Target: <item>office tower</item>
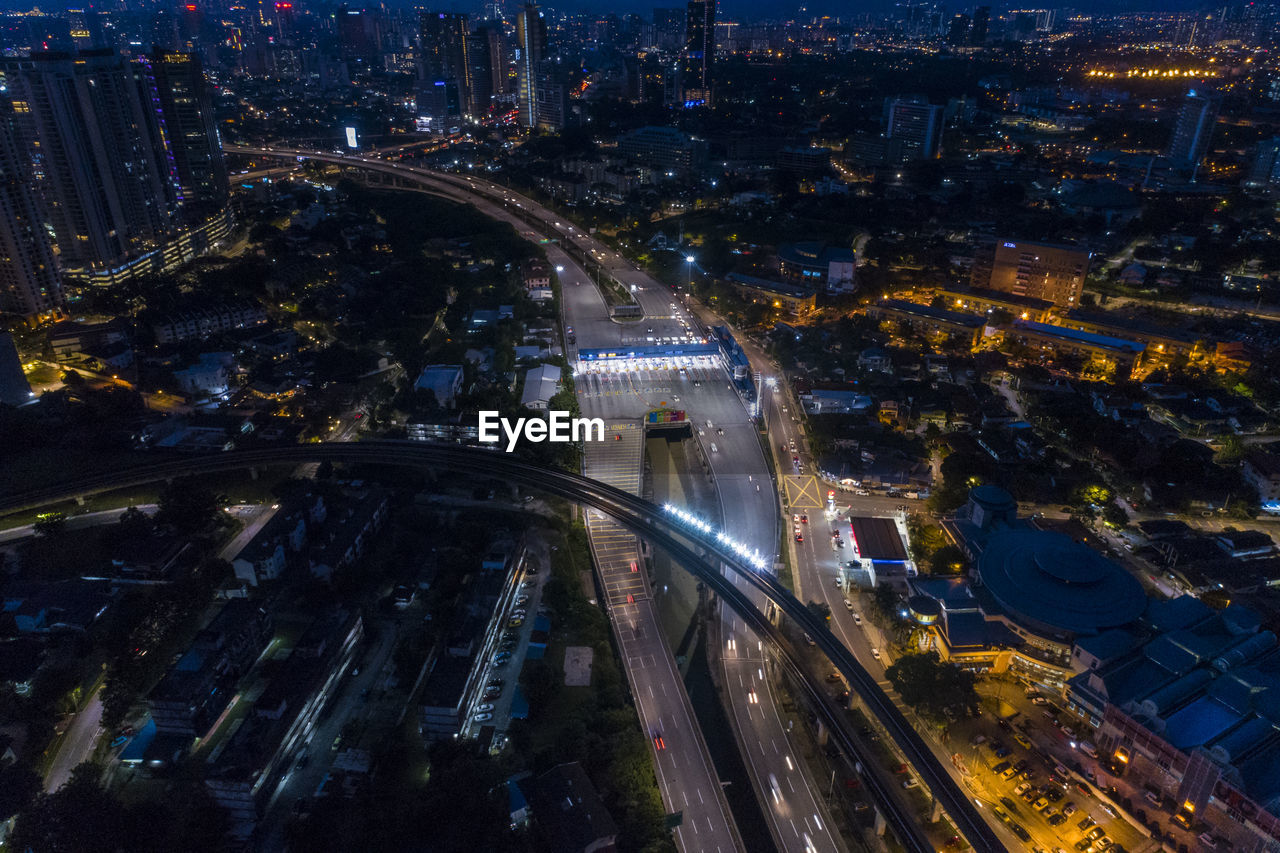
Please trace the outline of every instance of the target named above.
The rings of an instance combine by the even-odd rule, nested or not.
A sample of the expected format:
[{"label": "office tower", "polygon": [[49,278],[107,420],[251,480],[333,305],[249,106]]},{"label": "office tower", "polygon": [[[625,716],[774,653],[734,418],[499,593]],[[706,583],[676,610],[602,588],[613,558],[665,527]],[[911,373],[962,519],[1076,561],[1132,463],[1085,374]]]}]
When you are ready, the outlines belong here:
[{"label": "office tower", "polygon": [[208,85],[200,59],[194,54],[157,49],[140,60],[150,69],[160,107],[178,188],[178,201],[195,216],[215,210],[225,204],[229,195],[229,181],[217,132]]},{"label": "office tower", "polygon": [[687,7],[686,30],[682,69],[683,98],[686,106],[711,105],[711,72],[714,59],[714,48],[715,0],[690,0]]},{"label": "office tower", "polygon": [[373,65],[381,55],[381,23],[377,10],[373,8],[350,8],[344,3],[337,8],[335,24],[341,59],[358,61]]},{"label": "office tower", "polygon": [[681,49],[684,43],[687,11],[679,8],[655,8],[653,12],[654,38],[656,48],[673,53]]},{"label": "office tower", "polygon": [[547,55],[547,32],[543,14],[535,4],[525,4],[517,19],[517,41],[516,54],[518,93],[518,105],[521,125],[525,127],[536,127],[538,114],[537,101],[537,75],[540,64]]},{"label": "office tower", "polygon": [[76,49],[85,50],[107,47],[111,46],[97,13],[91,9],[67,9],[67,18],[70,30],[70,36]]},{"label": "office tower", "polygon": [[968,44],[971,20],[967,14],[957,13],[950,22],[947,39],[948,44],[954,46],[962,46]]},{"label": "office tower", "polygon": [[539,67],[536,86],[537,86],[537,128],[555,131],[563,130],[570,122],[570,83],[567,70],[554,60],[544,60]]},{"label": "office tower", "polygon": [[1048,301],[1063,307],[1078,307],[1084,282],[1088,272],[1092,255],[1088,251],[1072,247],[1002,239],[975,260],[971,278],[972,286]]},{"label": "office tower", "polygon": [[985,44],[988,34],[990,15],[990,6],[979,6],[975,9],[970,33],[970,43],[975,46],[981,46]]},{"label": "office tower", "polygon": [[939,156],[944,107],[929,104],[919,97],[908,99],[890,99],[886,104],[886,139],[901,141],[903,159],[935,159]]},{"label": "office tower", "polygon": [[12,104],[0,100],[0,312],[36,319],[59,309],[62,303],[61,285],[54,254],[44,227],[29,160]]},{"label": "office tower", "polygon": [[1253,189],[1280,189],[1280,136],[1260,142],[1256,151],[1247,176],[1244,183],[1246,187]]},{"label": "office tower", "polygon": [[24,137],[64,272],[102,273],[122,269],[129,261],[157,247],[175,227],[176,177],[168,160],[153,89],[144,65],[128,62],[111,48],[74,54],[48,53],[4,60],[0,65]]},{"label": "office tower", "polygon": [[1208,149],[1218,112],[1218,102],[1214,99],[1191,90],[1179,112],[1167,155],[1176,165],[1191,170],[1193,178]]},{"label": "office tower", "polygon": [[471,76],[472,69],[469,58],[468,16],[461,13],[423,12],[420,19],[420,48],[422,83],[432,89],[445,89],[443,99],[437,91],[433,100],[447,105],[439,118],[476,114],[477,110],[473,98]]},{"label": "office tower", "polygon": [[496,80],[491,51],[490,30],[482,24],[477,30],[467,35],[467,57],[473,115],[481,116],[487,113],[494,98]]}]

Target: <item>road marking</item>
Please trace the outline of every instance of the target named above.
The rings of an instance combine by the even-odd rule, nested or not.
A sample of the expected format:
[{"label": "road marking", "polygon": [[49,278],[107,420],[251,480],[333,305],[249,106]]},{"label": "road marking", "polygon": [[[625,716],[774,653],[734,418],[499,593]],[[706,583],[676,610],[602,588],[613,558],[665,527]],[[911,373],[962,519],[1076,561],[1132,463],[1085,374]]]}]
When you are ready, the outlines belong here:
[{"label": "road marking", "polygon": [[809,475],[801,476],[786,474],[783,478],[784,491],[788,505],[794,509],[821,509],[823,505],[819,492],[819,485],[816,477]]}]

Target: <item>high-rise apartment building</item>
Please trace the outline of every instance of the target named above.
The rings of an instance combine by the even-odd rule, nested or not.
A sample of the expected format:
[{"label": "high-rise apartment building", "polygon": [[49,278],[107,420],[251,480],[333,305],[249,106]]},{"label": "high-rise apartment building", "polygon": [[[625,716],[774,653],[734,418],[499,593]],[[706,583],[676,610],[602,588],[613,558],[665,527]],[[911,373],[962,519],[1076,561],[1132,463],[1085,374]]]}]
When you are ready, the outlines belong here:
[{"label": "high-rise apartment building", "polygon": [[1181,107],[1167,153],[1168,157],[1177,165],[1190,170],[1194,174],[1207,152],[1218,113],[1218,101],[1214,98],[1200,94],[1192,89]]},{"label": "high-rise apartment building", "polygon": [[989,32],[990,16],[990,7],[984,5],[975,8],[971,27],[969,32],[971,45],[980,46],[985,44]]},{"label": "high-rise apartment building", "polygon": [[1254,153],[1252,162],[1244,183],[1246,187],[1253,189],[1280,189],[1280,135],[1260,142]]},{"label": "high-rise apartment building", "polygon": [[472,70],[469,54],[469,23],[467,14],[448,12],[423,12],[420,19],[420,57],[422,81],[432,107],[426,113],[438,118],[477,114],[472,83]]},{"label": "high-rise apartment building", "polygon": [[116,270],[161,244],[176,226],[176,172],[165,143],[155,90],[145,65],[130,62],[110,48],[73,54],[47,53],[3,60],[0,68],[33,165],[35,178],[64,272],[97,274]]},{"label": "high-rise apartment building", "polygon": [[711,75],[715,50],[714,39],[716,7],[716,0],[689,0],[687,7],[685,42],[681,72],[684,103],[688,106],[710,105],[712,98],[712,79]]},{"label": "high-rise apartment building", "polygon": [[998,240],[993,248],[983,253],[975,260],[971,280],[971,286],[1047,301],[1062,307],[1078,307],[1092,256],[1088,251],[1073,247],[1014,240]]},{"label": "high-rise apartment building", "polygon": [[653,12],[654,46],[661,50],[673,53],[681,49],[685,41],[687,10],[676,8],[655,8]]},{"label": "high-rise apartment building", "polygon": [[525,127],[536,127],[539,114],[537,100],[537,77],[540,65],[547,55],[547,30],[543,14],[537,5],[529,3],[524,6],[517,19],[516,33],[517,37],[516,56],[518,91],[518,104],[520,124]]},{"label": "high-rise apartment building", "polygon": [[936,159],[940,153],[944,108],[939,105],[930,105],[922,98],[904,99],[900,98],[887,101],[885,109],[886,121],[886,139],[901,140],[902,159]]},{"label": "high-rise apartment building", "polygon": [[28,156],[13,107],[8,101],[0,101],[0,312],[31,318],[46,316],[60,308],[62,301],[61,283],[54,253],[44,227]]},{"label": "high-rise apartment building", "polygon": [[209,87],[198,55],[157,49],[141,60],[150,71],[163,118],[165,134],[177,182],[179,203],[193,218],[220,208],[228,201],[229,182],[213,111]]}]

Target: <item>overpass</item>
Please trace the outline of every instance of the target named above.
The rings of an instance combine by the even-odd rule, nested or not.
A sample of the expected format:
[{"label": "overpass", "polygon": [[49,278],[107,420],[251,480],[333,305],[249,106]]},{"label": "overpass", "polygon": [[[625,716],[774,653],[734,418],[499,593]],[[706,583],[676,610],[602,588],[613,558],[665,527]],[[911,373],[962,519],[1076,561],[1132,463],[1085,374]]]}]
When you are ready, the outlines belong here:
[{"label": "overpass", "polygon": [[753,569],[714,537],[680,523],[651,502],[585,477],[534,465],[496,450],[382,441],[301,445],[159,460],[0,498],[0,516],[81,497],[159,481],[232,470],[325,461],[354,464],[387,464],[492,476],[598,509],[667,551],[683,567],[703,581],[760,633],[777,645],[788,668],[800,679],[843,749],[860,759],[865,782],[886,809],[897,838],[911,851],[930,851],[934,848],[900,800],[892,778],[867,758],[846,717],[821,689],[784,636],[718,568],[722,564],[761,592],[815,641],[886,730],[932,794],[975,850],[986,852],[1005,849],[968,798],[901,713],[852,653],[829,632],[825,620],[813,613],[772,576]]}]

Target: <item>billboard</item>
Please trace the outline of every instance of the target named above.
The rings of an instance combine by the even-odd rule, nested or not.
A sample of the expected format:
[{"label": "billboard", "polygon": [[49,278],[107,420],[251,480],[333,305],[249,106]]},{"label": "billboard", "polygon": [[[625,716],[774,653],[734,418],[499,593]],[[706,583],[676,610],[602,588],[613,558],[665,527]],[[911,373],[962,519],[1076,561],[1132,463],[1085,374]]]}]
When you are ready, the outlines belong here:
[{"label": "billboard", "polygon": [[346,144],[348,148],[354,149],[358,148],[357,131],[355,127],[345,127],[345,134]]},{"label": "billboard", "polygon": [[686,420],[684,410],[659,409],[648,412],[646,420],[647,424],[664,424],[681,423]]}]

